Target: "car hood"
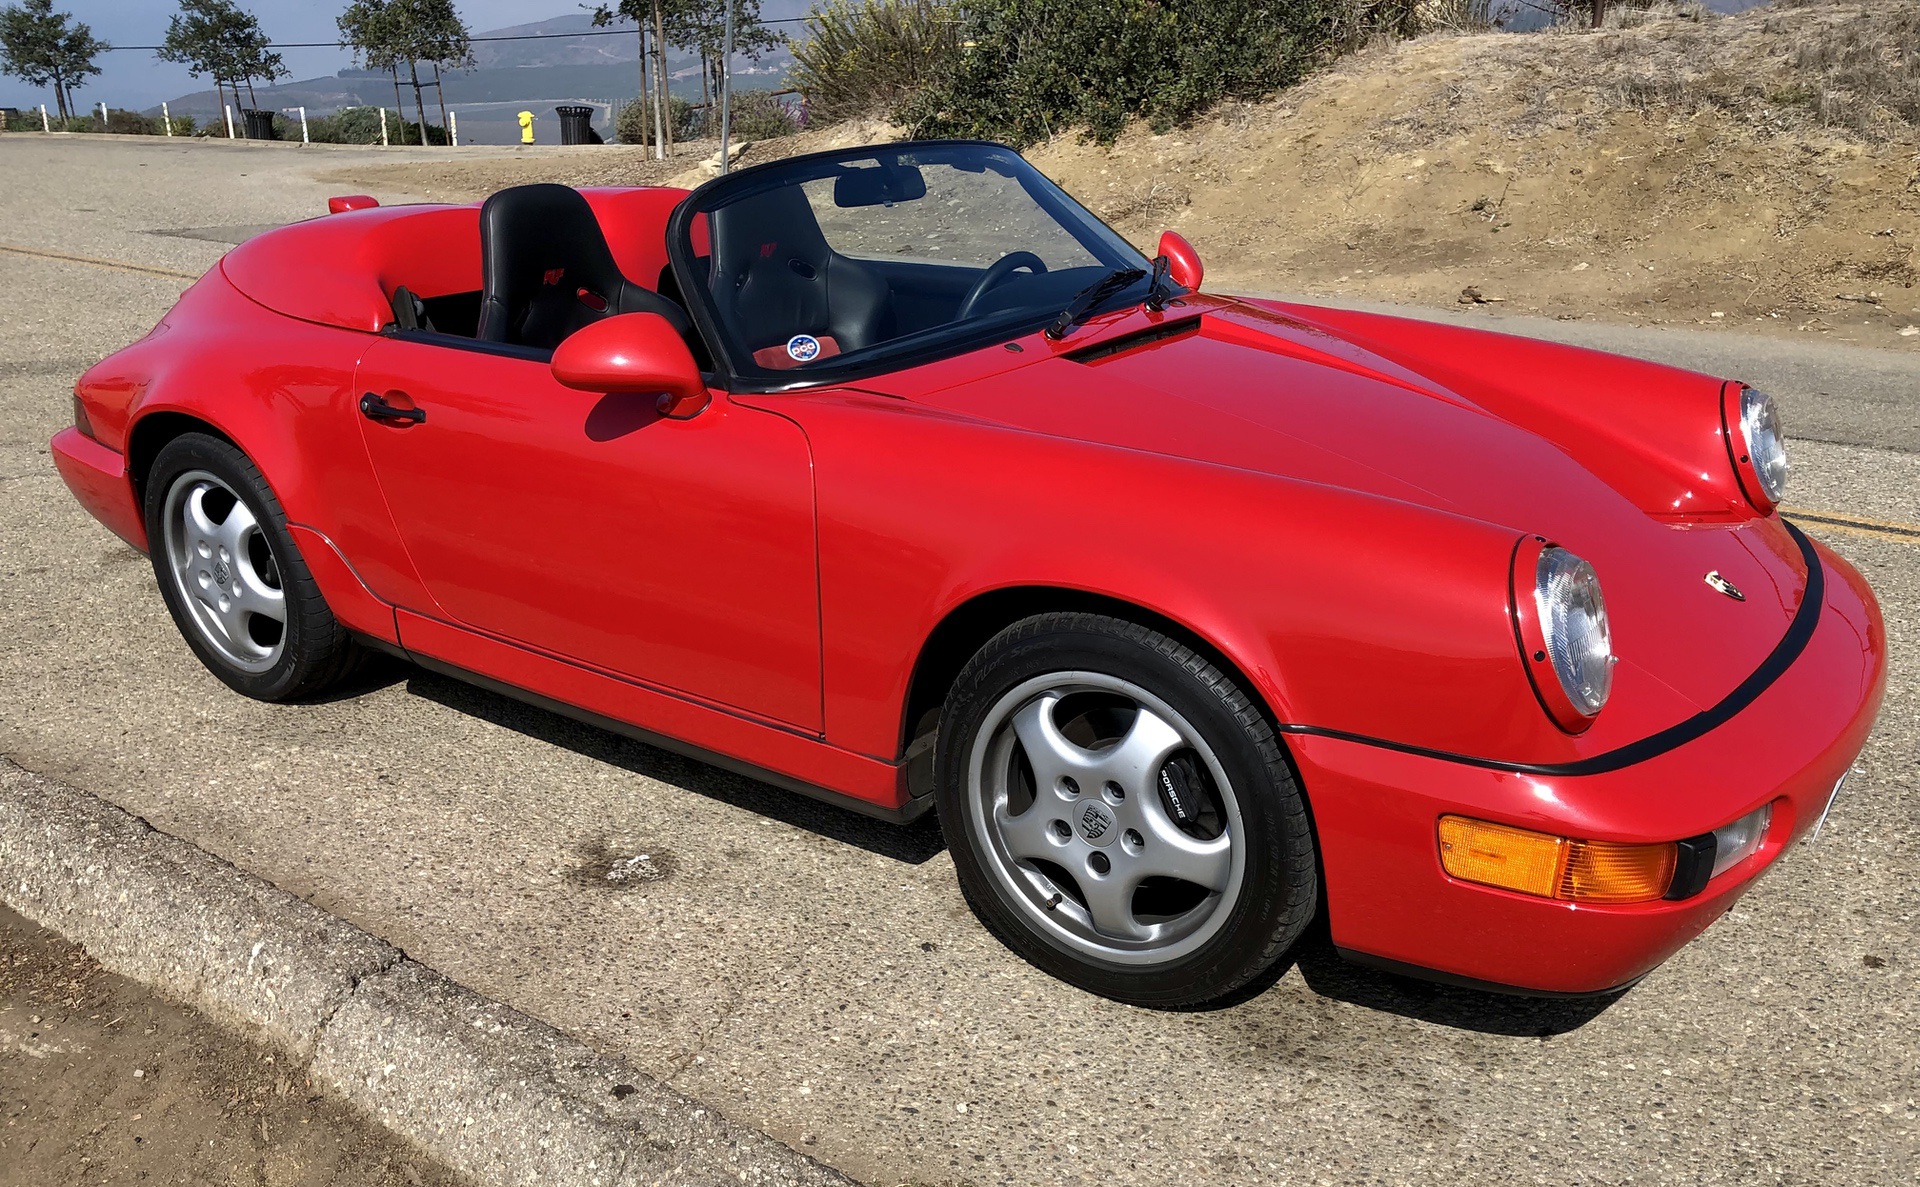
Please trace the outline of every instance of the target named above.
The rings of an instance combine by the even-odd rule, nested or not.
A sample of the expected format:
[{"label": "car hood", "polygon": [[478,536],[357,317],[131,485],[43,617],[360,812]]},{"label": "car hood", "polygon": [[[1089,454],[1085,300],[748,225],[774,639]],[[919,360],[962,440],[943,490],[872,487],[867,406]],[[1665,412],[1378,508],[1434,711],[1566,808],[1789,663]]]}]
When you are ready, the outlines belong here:
[{"label": "car hood", "polygon": [[[1649,727],[1712,707],[1765,661],[1798,610],[1807,580],[1802,550],[1777,519],[1757,518],[1746,508],[1707,505],[1689,519],[1657,514],[1649,475],[1683,487],[1687,474],[1660,475],[1663,459],[1554,439],[1549,394],[1537,405],[1515,405],[1496,356],[1480,359],[1462,379],[1459,359],[1449,360],[1449,384],[1302,321],[1236,302],[1204,301],[1201,316],[1165,320],[1121,319],[1072,349],[930,391],[906,384],[892,394],[1034,432],[1325,484],[1461,515],[1560,543],[1595,564],[1608,599],[1621,668],[1615,700],[1631,687],[1654,712],[1632,715]],[[1686,655],[1652,645],[1675,634],[1660,618],[1678,615],[1697,625]],[[1710,571],[1745,593],[1739,603],[1705,582]],[[1195,515],[1232,515],[1232,508],[1194,508]]]}]

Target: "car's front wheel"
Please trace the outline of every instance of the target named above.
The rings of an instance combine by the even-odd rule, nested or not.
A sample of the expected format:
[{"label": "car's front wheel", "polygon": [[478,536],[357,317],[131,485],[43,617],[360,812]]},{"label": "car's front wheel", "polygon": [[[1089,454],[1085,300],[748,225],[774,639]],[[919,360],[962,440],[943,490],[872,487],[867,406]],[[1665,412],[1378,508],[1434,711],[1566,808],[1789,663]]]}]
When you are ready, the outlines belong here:
[{"label": "car's front wheel", "polygon": [[1093,614],[1057,613],[1027,618],[996,635],[963,669],[948,697],[940,734],[938,807],[963,891],[978,916],[1012,949],[1042,969],[1098,994],[1145,1006],[1190,1007],[1230,997],[1267,974],[1305,930],[1317,906],[1317,868],[1305,803],[1272,729],[1247,694],[1209,659],[1177,640],[1143,626]]},{"label": "car's front wheel", "polygon": [[316,694],[350,674],[360,657],[359,647],[332,615],[293,542],[277,498],[250,459],[230,443],[203,433],[186,433],[164,445],[147,475],[144,509],[151,561],[164,599],[186,642],[211,672],[240,693],[265,701],[282,701]]}]

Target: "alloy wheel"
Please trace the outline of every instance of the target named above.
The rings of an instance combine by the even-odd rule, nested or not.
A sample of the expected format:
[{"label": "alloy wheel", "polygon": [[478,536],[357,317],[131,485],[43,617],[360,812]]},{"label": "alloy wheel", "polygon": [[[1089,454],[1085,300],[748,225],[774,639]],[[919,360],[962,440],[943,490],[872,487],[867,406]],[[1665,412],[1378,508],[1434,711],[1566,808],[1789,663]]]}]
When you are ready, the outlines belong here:
[{"label": "alloy wheel", "polygon": [[246,672],[263,672],[277,664],[286,647],[287,608],[280,570],[267,536],[253,511],[224,481],[205,470],[192,470],[178,476],[168,489],[162,515],[165,558],[180,597],[201,639],[229,664]]},{"label": "alloy wheel", "polygon": [[986,715],[969,758],[968,822],[999,888],[1056,946],[1113,963],[1141,965],[1174,961],[1198,949],[1223,926],[1240,895],[1245,875],[1240,807],[1219,760],[1199,732],[1166,702],[1132,682],[1098,672],[1059,672],[1032,678],[1003,695]]}]

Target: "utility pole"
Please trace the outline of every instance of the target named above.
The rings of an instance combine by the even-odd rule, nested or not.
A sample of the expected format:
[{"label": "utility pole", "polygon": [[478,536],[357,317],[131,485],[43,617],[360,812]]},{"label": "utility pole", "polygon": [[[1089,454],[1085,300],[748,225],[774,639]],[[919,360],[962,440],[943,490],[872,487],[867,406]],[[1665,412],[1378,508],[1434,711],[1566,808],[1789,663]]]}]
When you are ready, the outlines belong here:
[{"label": "utility pole", "polygon": [[734,14],[734,0],[725,0],[725,21],[721,92],[721,122],[720,171],[723,176],[729,172],[731,67],[733,52]]}]

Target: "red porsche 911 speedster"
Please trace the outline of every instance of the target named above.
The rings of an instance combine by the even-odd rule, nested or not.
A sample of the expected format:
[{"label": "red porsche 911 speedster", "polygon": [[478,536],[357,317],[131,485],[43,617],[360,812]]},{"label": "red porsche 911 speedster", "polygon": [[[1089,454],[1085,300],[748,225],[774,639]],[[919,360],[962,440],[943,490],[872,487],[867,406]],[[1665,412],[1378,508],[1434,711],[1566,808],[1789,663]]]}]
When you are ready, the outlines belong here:
[{"label": "red porsche 911 speedster", "polygon": [[1823,817],[1868,733],[1884,689],[1886,635],[1862,576],[1778,514],[1789,466],[1773,401],[1750,386],[1608,355],[1421,321],[1202,293],[1200,260],[1172,233],[1150,261],[1005,146],[931,141],[816,154],[734,172],[695,189],[517,186],[474,206],[380,206],[362,197],[234,248],[146,337],[87,371],[53,455],[90,513],[150,558],[163,596],[191,650],[235,691],[271,701],[314,695],[374,649],[859,810],[900,821],[937,809],[967,901],[1018,955],[1087,990],[1146,1006],[1185,1007],[1255,991],[1317,917],[1349,958],[1441,979],[1551,995],[1616,991],[1697,935]]}]

